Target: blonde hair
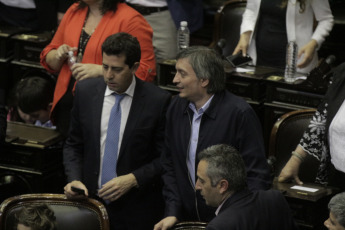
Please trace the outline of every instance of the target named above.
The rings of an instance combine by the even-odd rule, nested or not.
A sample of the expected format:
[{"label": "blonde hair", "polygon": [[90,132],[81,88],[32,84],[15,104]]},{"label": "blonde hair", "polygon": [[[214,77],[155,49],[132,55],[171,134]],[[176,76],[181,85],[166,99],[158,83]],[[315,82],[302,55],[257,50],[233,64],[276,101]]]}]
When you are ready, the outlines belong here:
[{"label": "blonde hair", "polygon": [[[305,4],[306,0],[298,0],[296,1],[300,3],[300,8],[299,12],[302,13],[305,11]],[[287,6],[288,0],[282,0],[281,8],[285,8]]]}]

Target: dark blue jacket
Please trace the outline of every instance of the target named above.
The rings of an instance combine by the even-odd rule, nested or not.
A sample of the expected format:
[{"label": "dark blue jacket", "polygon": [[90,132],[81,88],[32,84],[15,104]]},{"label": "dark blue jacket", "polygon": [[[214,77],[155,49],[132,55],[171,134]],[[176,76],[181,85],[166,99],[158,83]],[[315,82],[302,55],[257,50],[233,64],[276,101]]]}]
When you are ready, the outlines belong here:
[{"label": "dark blue jacket", "polygon": [[287,202],[282,194],[278,190],[259,191],[251,192],[247,190],[243,190],[234,194],[229,198],[225,202],[221,208],[217,217],[214,218],[208,225],[206,229],[209,230],[276,230],[294,230],[298,229],[292,217],[290,209]]},{"label": "dark blue jacket", "polygon": [[[200,126],[197,153],[210,146],[217,144],[228,144],[233,146],[239,150],[245,162],[247,173],[247,182],[250,190],[269,189],[271,185],[269,170],[265,156],[264,145],[260,123],[253,109],[242,99],[226,91],[215,94],[208,109],[204,112]],[[210,221],[214,216],[214,209],[207,207],[203,199],[198,192],[196,192],[189,178],[189,174],[186,162],[190,139],[191,131],[191,124],[193,113],[188,106],[189,102],[185,99],[176,96],[170,105],[167,113],[166,134],[166,149],[161,158],[162,164],[165,171],[163,177],[165,185],[163,191],[166,202],[166,216],[175,216],[180,220],[193,220]]]}]

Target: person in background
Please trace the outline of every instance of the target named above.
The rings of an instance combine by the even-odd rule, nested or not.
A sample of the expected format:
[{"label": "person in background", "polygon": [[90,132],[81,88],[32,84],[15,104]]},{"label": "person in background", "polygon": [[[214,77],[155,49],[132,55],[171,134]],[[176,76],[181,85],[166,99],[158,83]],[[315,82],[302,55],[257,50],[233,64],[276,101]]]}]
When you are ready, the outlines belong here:
[{"label": "person in background", "polygon": [[162,168],[159,159],[164,146],[164,132],[166,111],[171,98],[170,93],[152,84],[143,81],[134,76],[139,65],[140,57],[140,45],[136,38],[126,33],[118,33],[108,37],[102,45],[104,78],[91,78],[79,82],[76,86],[74,105],[72,111],[70,131],[63,150],[63,160],[68,182],[64,189],[66,195],[70,198],[79,197],[73,190],[72,186],[83,189],[86,195],[102,200],[105,204],[109,217],[111,229],[122,230],[152,230],[155,223],[163,216],[164,204],[161,189],[161,174]]},{"label": "person in background", "polygon": [[155,225],[155,230],[164,230],[170,228],[179,221],[192,220],[210,221],[214,216],[214,209],[206,205],[200,194],[195,191],[196,172],[197,160],[196,153],[212,145],[224,143],[234,146],[240,151],[246,165],[248,186],[250,190],[269,189],[272,183],[266,158],[262,133],[260,123],[255,112],[250,105],[242,99],[225,90],[225,75],[222,58],[216,51],[206,47],[196,47],[192,46],[182,51],[177,55],[176,72],[173,82],[179,91],[179,95],[172,100],[167,113],[166,132],[165,139],[166,145],[161,160],[164,170],[163,175],[164,185],[163,192],[166,202],[165,218]]},{"label": "person in background", "polygon": [[345,132],[345,125],[344,121],[345,111],[345,105],[344,101],[345,97],[345,62],[333,70],[332,84],[329,86],[324,98],[312,118],[308,127],[304,133],[297,147],[292,153],[291,157],[282,170],[278,178],[278,182],[285,182],[293,178],[298,184],[303,184],[298,175],[300,166],[306,158],[308,155],[315,157],[320,163],[315,182],[324,185],[328,185],[340,188],[341,190],[345,191],[345,155],[344,150],[345,142],[344,138]]},{"label": "person in background", "polygon": [[16,95],[17,107],[19,114],[23,114],[29,117],[26,119],[30,121],[35,125],[44,127],[55,128],[52,124],[50,120],[50,112],[52,104],[54,91],[55,86],[51,80],[43,78],[38,76],[33,75],[23,79],[19,82],[16,87]]},{"label": "person in background", "polygon": [[[234,54],[242,52],[243,55],[249,54],[253,58],[253,63],[257,65],[274,67],[284,69],[286,62],[286,49],[288,42],[295,41],[298,46],[298,59],[297,72],[308,73],[317,66],[318,62],[317,50],[320,48],[325,38],[330,32],[333,26],[333,17],[328,0],[248,0],[246,9],[243,15],[240,38],[238,44],[233,53]],[[317,23],[315,27],[314,17]]]},{"label": "person in background", "polygon": [[17,225],[16,229],[19,230],[56,230],[56,218],[53,211],[45,204],[28,204],[23,206],[21,210],[15,215],[17,221]]},{"label": "person in background", "polygon": [[[52,40],[41,53],[41,63],[49,72],[59,72],[54,95],[51,116],[52,121],[56,125],[58,130],[66,137],[68,130],[70,118],[70,113],[73,103],[73,96],[72,92],[76,81],[78,81],[88,78],[93,78],[102,76],[102,59],[101,46],[104,40],[110,35],[119,32],[125,32],[137,37],[140,43],[142,56],[139,67],[136,73],[137,78],[147,81],[153,81],[155,74],[155,61],[152,43],[152,28],[140,14],[126,4],[122,3],[118,0],[80,0],[69,8],[65,14]],[[70,68],[68,64],[68,52],[72,50],[77,59],[77,63]]]},{"label": "person in background", "polygon": [[252,192],[247,189],[246,178],[246,171],[245,166],[240,154],[235,148],[222,144],[209,147],[198,154],[199,162],[197,170],[197,175],[196,190],[200,191],[208,206],[217,207],[216,216],[206,227],[207,230],[278,230],[293,230],[298,229],[292,217],[290,208],[283,195],[277,190],[258,191]]},{"label": "person in background", "polygon": [[155,52],[156,60],[175,59],[177,52],[177,28],[179,28],[181,21],[187,21],[189,30],[192,33],[199,29],[203,26],[203,5],[202,0],[190,0],[186,1],[172,0],[158,0],[154,1],[150,0],[126,0],[127,4],[132,7],[144,16],[153,29],[153,44]]},{"label": "person in background", "polygon": [[52,0],[48,1],[34,0],[0,0],[0,25],[3,24],[10,25],[16,27],[26,28],[35,31],[49,31],[56,30],[57,26],[63,15],[67,9],[73,2],[73,0]]},{"label": "person in background", "polygon": [[325,227],[330,230],[345,230],[345,192],[343,192],[338,194],[333,197],[332,198],[328,204],[329,213],[329,217],[324,223]]}]

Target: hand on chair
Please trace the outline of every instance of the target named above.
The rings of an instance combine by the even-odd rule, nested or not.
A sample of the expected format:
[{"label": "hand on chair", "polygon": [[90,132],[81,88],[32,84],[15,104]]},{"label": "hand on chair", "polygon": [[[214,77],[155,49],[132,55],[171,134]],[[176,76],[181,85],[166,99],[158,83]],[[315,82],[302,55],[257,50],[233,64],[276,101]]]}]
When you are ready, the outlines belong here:
[{"label": "hand on chair", "polygon": [[178,221],[178,219],[174,216],[169,216],[163,219],[158,223],[154,226],[154,230],[165,230],[169,229],[175,225]]},{"label": "hand on chair", "polygon": [[[67,184],[64,188],[64,192],[68,199],[69,198],[84,198],[88,196],[88,190],[84,184],[82,182],[78,181],[75,180]],[[76,192],[74,192],[72,191],[72,187],[75,187],[84,190],[85,194],[86,195],[81,195]]]}]

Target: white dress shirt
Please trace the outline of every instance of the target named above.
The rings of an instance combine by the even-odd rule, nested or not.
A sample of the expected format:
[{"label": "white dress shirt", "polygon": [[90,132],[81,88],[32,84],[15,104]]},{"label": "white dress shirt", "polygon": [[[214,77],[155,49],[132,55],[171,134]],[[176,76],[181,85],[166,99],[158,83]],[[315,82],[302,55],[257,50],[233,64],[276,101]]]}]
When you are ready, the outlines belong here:
[{"label": "white dress shirt", "polygon": [[328,139],[329,137],[329,144],[331,157],[331,161],[335,168],[341,172],[345,172],[345,118],[345,101],[344,101],[333,119],[330,125]]}]

